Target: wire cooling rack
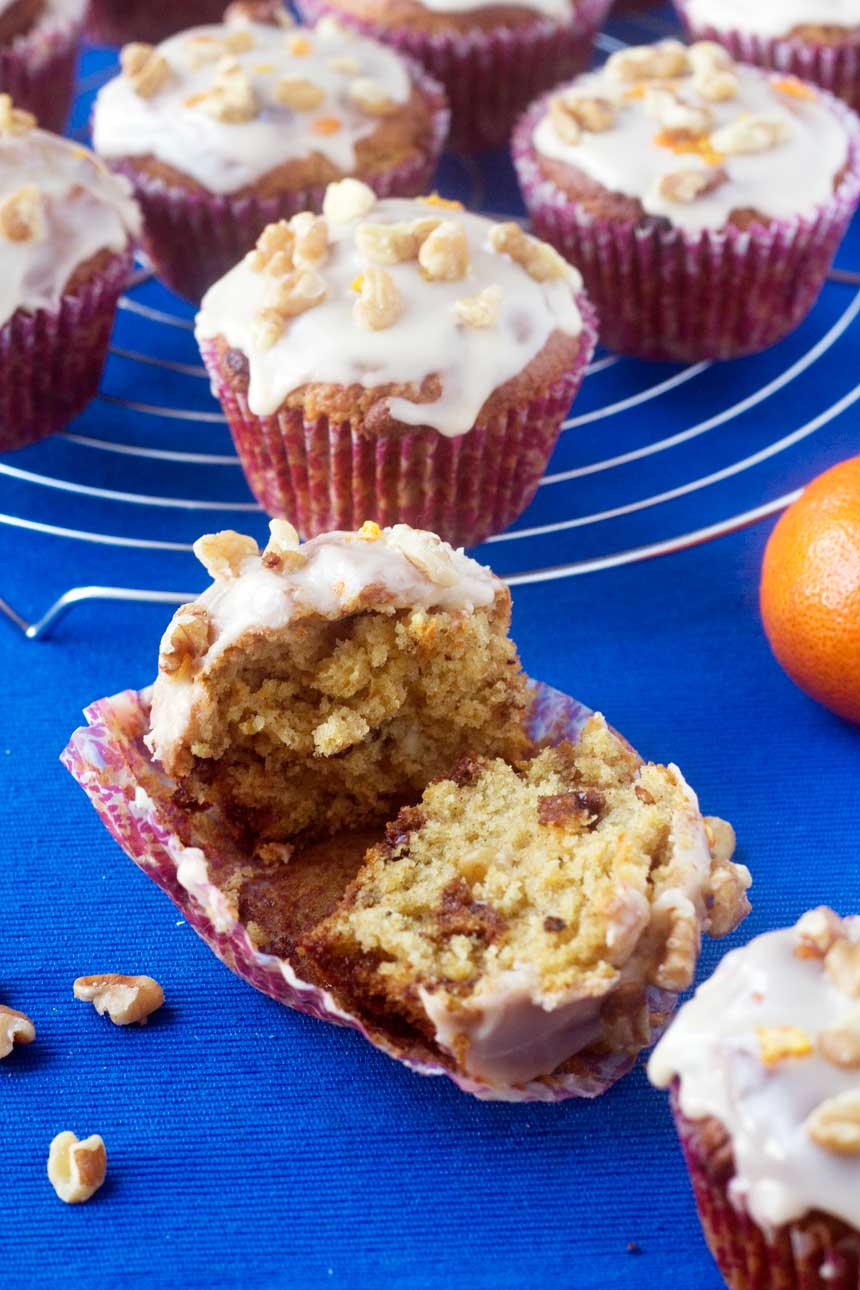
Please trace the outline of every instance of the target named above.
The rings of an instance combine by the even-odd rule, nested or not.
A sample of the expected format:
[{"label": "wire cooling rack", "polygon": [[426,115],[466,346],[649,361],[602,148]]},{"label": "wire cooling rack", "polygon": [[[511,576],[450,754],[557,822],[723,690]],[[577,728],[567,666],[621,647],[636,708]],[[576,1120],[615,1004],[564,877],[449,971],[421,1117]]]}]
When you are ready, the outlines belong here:
[{"label": "wire cooling rack", "polygon": [[[600,352],[592,363],[534,503],[513,527],[476,551],[513,585],[554,581],[665,555],[739,530],[781,510],[814,473],[858,450],[860,276],[848,266],[860,263],[860,234],[855,223],[818,305],[799,331],[768,353],[728,364],[657,365]],[[192,334],[192,308],[171,295],[140,265],[122,301],[99,397],[62,435],[0,459],[0,598],[0,612],[30,639],[44,637],[70,607],[87,600],[181,603],[202,578],[190,548],[199,533],[232,526],[264,536],[265,518],[249,493],[223,417],[212,397]],[[473,164],[446,158],[439,180],[442,191],[493,213],[523,214],[509,161],[498,154]],[[616,19],[598,41],[603,54],[672,30],[663,10]],[[111,51],[87,50],[71,130],[84,138],[93,94],[116,68]]]}]

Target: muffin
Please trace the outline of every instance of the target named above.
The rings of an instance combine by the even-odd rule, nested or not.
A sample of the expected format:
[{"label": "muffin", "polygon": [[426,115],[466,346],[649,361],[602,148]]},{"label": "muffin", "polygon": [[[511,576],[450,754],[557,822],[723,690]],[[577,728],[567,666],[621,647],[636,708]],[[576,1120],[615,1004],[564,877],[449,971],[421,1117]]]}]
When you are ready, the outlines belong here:
[{"label": "muffin", "polygon": [[250,21],[243,10],[228,12],[226,24],[196,28],[173,37],[156,48],[138,43],[123,48],[122,73],[99,93],[93,119],[94,148],[113,168],[130,178],[144,213],[144,245],[161,279],[176,291],[195,301],[246,253],[267,225],[302,211],[319,210],[327,182],[356,174],[382,195],[412,195],[427,189],[447,130],[447,111],[442,93],[419,68],[407,64],[398,54],[328,21],[308,30],[285,29],[282,23]]},{"label": "muffin", "polygon": [[117,303],[132,265],[132,242],[139,229],[139,214],[124,181],[114,176],[87,150],[36,128],[35,117],[13,106],[8,95],[0,95],[0,438],[0,452],[18,448],[61,429],[94,397],[103,367]]},{"label": "muffin", "polygon": [[596,328],[577,273],[551,248],[526,235],[516,224],[496,224],[441,198],[377,201],[370,187],[349,179],[328,187],[321,218],[303,214],[267,228],[252,254],[208,291],[197,319],[197,338],[253,492],[268,514],[291,517],[305,536],[359,524],[366,514],[383,524],[402,522],[433,529],[455,545],[473,545],[512,522],[528,506],[594,348]]},{"label": "muffin", "polygon": [[735,62],[721,46],[706,42],[689,47],[669,41],[616,52],[601,71],[581,78],[537,103],[516,127],[513,158],[536,232],[577,264],[599,312],[604,343],[627,354],[689,362],[738,356],[771,346],[800,323],[814,304],[860,195],[860,129],[854,115],[827,93],[791,77],[775,76]]},{"label": "muffin", "polygon": [[94,705],[63,757],[122,846],[170,895],[219,955],[250,982],[286,1004],[358,1029],[380,1048],[424,1073],[447,1074],[462,1088],[486,1097],[527,1100],[597,1095],[628,1070],[692,977],[702,930],[721,935],[744,915],[749,874],[731,862],[734,834],[723,821],[705,821],[677,768],[645,765],[623,740],[574,701],[526,679],[509,635],[510,594],[499,578],[431,534],[401,525],[322,535],[303,545],[287,521],[274,520],[266,549],[232,531],[203,538],[194,547],[215,581],[197,600],[177,611],[161,642],[158,676],[150,692],[119,695]]},{"label": "muffin", "polygon": [[673,1109],[707,1242],[731,1290],[802,1286],[804,1290],[857,1290],[860,1275],[860,917],[841,918],[823,906],[804,915],[794,928],[767,933],[727,955],[711,977],[684,1007],[650,1059],[649,1074],[655,1085],[671,1088]]},{"label": "muffin", "polygon": [[855,109],[860,108],[860,4],[855,0],[759,0],[751,4],[741,0],[674,0],[675,6],[692,38],[719,41],[737,59],[815,82],[846,101]]},{"label": "muffin", "polygon": [[310,20],[327,11],[367,35],[384,42],[419,61],[444,87],[452,110],[450,145],[466,152],[506,145],[516,118],[539,93],[590,65],[594,39],[611,5],[611,0],[516,0],[515,4],[486,0],[296,0],[299,11]]},{"label": "muffin", "polygon": [[7,93],[20,108],[34,113],[45,129],[60,132],[65,125],[74,94],[74,82],[80,36],[83,28],[86,0],[5,0],[0,6],[0,93]]},{"label": "muffin", "polygon": [[185,28],[220,21],[227,6],[226,0],[183,0],[178,4],[163,0],[89,0],[86,29],[86,35],[93,43],[122,44],[134,40],[156,43]]}]

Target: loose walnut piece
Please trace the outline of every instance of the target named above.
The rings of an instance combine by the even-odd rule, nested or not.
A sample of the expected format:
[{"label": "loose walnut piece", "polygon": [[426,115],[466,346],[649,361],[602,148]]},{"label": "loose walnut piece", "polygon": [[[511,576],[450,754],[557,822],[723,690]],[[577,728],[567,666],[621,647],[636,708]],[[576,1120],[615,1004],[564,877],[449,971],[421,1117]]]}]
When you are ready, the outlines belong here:
[{"label": "loose walnut piece", "polygon": [[555,249],[548,244],[526,234],[518,224],[509,222],[496,225],[490,231],[490,243],[493,249],[500,253],[509,255],[511,259],[520,264],[535,281],[546,281],[558,278],[571,278],[573,273],[571,267]]},{"label": "loose walnut piece", "polygon": [[134,92],[141,98],[153,98],[166,84],[170,74],[169,63],[152,45],[136,42],[123,47],[120,54],[120,61],[123,73],[128,80]]},{"label": "loose walnut piece", "polygon": [[728,822],[717,817],[706,817],[705,822],[712,858],[706,894],[709,911],[707,927],[708,934],[715,939],[721,938],[734,930],[750,911],[751,907],[746,893],[753,881],[747,866],[732,862],[736,842],[734,829]]},{"label": "loose walnut piece", "polygon": [[826,1060],[841,1068],[848,1069],[860,1069],[860,1012],[855,1014],[820,1032],[817,1039],[818,1050]]},{"label": "loose walnut piece", "polygon": [[388,545],[399,550],[407,560],[436,585],[445,587],[454,585],[459,581],[459,576],[453,564],[450,554],[439,537],[434,534],[414,530],[405,525],[398,524],[391,529],[387,536]]},{"label": "loose walnut piece", "polygon": [[218,67],[215,81],[210,90],[195,98],[194,103],[209,115],[224,124],[240,124],[253,120],[259,110],[253,87],[241,64],[232,59],[224,59]]},{"label": "loose walnut piece", "polygon": [[728,155],[742,155],[766,152],[787,141],[791,135],[791,128],[785,119],[778,117],[771,117],[761,114],[744,114],[713,133],[710,137],[710,144],[718,152]]},{"label": "loose walnut piece", "polygon": [[690,204],[700,197],[708,195],[722,185],[729,178],[723,168],[697,169],[690,168],[669,173],[661,177],[658,184],[658,194],[669,201],[684,204]]},{"label": "loose walnut piece", "polygon": [[829,950],[825,959],[825,968],[832,981],[840,991],[854,998],[860,997],[860,944],[846,938],[837,941]]},{"label": "loose walnut piece", "polygon": [[469,268],[469,251],[467,235],[462,225],[456,219],[440,223],[423,242],[418,253],[418,260],[425,277],[432,281],[459,281],[465,277]]},{"label": "loose walnut piece", "polygon": [[3,92],[0,96],[0,135],[7,134],[14,136],[24,135],[37,126],[37,119],[33,114],[22,109],[16,108],[10,95]]},{"label": "loose walnut piece", "polygon": [[106,1013],[114,1024],[123,1026],[135,1023],[145,1024],[147,1018],[163,1005],[164,997],[162,987],[150,976],[132,976],[110,973],[78,978],[74,983],[73,992],[76,999],[92,1003],[100,1016]]},{"label": "loose walnut piece", "polygon": [[252,537],[240,534],[233,530],[225,530],[217,533],[202,536],[193,544],[193,552],[214,580],[238,576],[241,571],[241,565],[247,559],[259,554],[258,544]]},{"label": "loose walnut piece", "polygon": [[606,64],[606,72],[613,79],[626,83],[652,79],[669,79],[686,75],[690,69],[689,50],[677,40],[666,40],[656,45],[633,47],[618,51],[610,56]]},{"label": "loose walnut piece", "polygon": [[665,129],[671,131],[680,131],[696,135],[707,133],[712,127],[714,119],[713,112],[707,107],[693,105],[675,90],[656,85],[647,86],[644,98],[644,108],[646,113],[655,120]]},{"label": "loose walnut piece", "polygon": [[419,251],[418,242],[410,226],[404,222],[387,225],[364,223],[357,226],[355,234],[356,247],[360,255],[375,264],[389,267],[396,264],[414,259]]},{"label": "loose walnut piece", "polygon": [[805,913],[799,920],[793,930],[795,944],[793,952],[796,957],[802,959],[811,958],[824,959],[834,944],[845,937],[846,933],[842,920],[833,910],[825,906],[820,906]]},{"label": "loose walnut piece", "polygon": [[20,1011],[0,1006],[0,1060],[9,1056],[16,1044],[28,1045],[34,1041],[36,1036],[35,1028],[30,1018]]},{"label": "loose walnut piece", "polygon": [[307,562],[307,557],[300,551],[299,536],[294,526],[285,520],[276,518],[269,522],[270,538],[262,554],[262,565],[268,569],[279,572],[291,571],[303,567]]},{"label": "loose walnut piece", "polygon": [[248,254],[248,264],[254,272],[265,272],[273,276],[283,276],[293,268],[293,255],[296,241],[295,234],[286,220],[281,220],[276,223],[268,225],[257,240],[255,249]]},{"label": "loose walnut piece", "polygon": [[694,907],[688,899],[676,895],[661,905],[659,899],[652,908],[652,925],[662,940],[662,951],[658,960],[652,969],[648,980],[659,988],[677,993],[688,988],[692,982],[700,949],[700,930]]},{"label": "loose walnut piece", "polygon": [[397,112],[399,104],[388,95],[383,86],[371,78],[361,77],[352,82],[349,88],[349,97],[352,103],[367,115],[374,117],[384,117]]},{"label": "loose walnut piece", "polygon": [[281,80],[274,91],[277,102],[297,112],[306,112],[314,110],[320,106],[325,98],[325,92],[320,86],[305,78],[288,77]]},{"label": "loose walnut piece", "polygon": [[821,1103],[808,1118],[806,1124],[808,1135],[819,1146],[838,1155],[860,1155],[860,1088],[839,1094]]},{"label": "loose walnut piece", "polygon": [[197,603],[179,607],[161,641],[158,663],[160,673],[175,674],[206,652],[209,642],[209,618],[206,609]]},{"label": "loose walnut piece", "polygon": [[496,325],[500,316],[503,293],[499,285],[491,285],[484,289],[476,296],[463,298],[456,301],[454,307],[458,320],[468,326],[479,328],[488,328]]},{"label": "loose walnut piece", "polygon": [[579,141],[582,131],[593,132],[605,132],[614,126],[616,119],[616,109],[610,100],[599,97],[588,96],[572,92],[557,94],[550,100],[549,115],[556,133],[563,142],[574,144]]},{"label": "loose walnut piece", "polygon": [[72,1204],[87,1202],[102,1185],[106,1177],[107,1161],[104,1143],[100,1135],[93,1135],[80,1142],[72,1131],[65,1131],[56,1135],[51,1143],[47,1167],[48,1177],[57,1196],[65,1203]]},{"label": "loose walnut piece", "polygon": [[392,326],[401,315],[403,306],[400,294],[391,276],[380,266],[371,264],[361,276],[359,297],[354,304],[353,311],[356,323],[370,330],[384,330]]},{"label": "loose walnut piece", "polygon": [[337,223],[345,223],[366,216],[376,203],[376,195],[370,187],[361,181],[353,178],[348,178],[341,181],[330,183],[327,187],[323,202],[323,213],[326,218]]},{"label": "loose walnut piece", "polygon": [[0,235],[7,240],[18,243],[41,241],[45,235],[44,203],[41,191],[36,184],[26,184],[0,202]]}]

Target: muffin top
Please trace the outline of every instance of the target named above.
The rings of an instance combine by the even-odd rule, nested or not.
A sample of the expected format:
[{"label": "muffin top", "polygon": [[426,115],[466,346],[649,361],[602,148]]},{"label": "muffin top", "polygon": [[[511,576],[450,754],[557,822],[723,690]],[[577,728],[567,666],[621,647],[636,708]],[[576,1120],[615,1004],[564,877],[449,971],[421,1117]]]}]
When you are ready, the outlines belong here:
[{"label": "muffin top", "polygon": [[35,128],[35,117],[14,107],[8,95],[0,95],[0,326],[20,308],[31,312],[55,309],[75,272],[102,251],[121,252],[139,231],[140,217],[125,180],[111,174],[87,149]]},{"label": "muffin top", "polygon": [[[582,182],[630,199],[632,219],[644,214],[662,218],[689,232],[795,217],[810,217],[829,199],[849,156],[848,128],[817,89],[805,83],[735,63],[720,45],[701,41],[688,48],[673,40],[629,49],[613,54],[602,70],[581,77],[548,100],[548,108],[534,131],[534,144],[545,171],[548,163],[559,163],[552,176],[575,196]],[[575,172],[566,185],[564,167]]]},{"label": "muffin top", "polygon": [[752,0],[689,0],[686,11],[690,20],[697,27],[709,26],[720,32],[736,30],[768,38],[780,37],[809,29],[812,35],[816,29],[844,28],[847,34],[849,29],[860,27],[860,0]]},{"label": "muffin top", "polygon": [[107,158],[152,158],[216,194],[234,193],[255,184],[270,172],[293,161],[320,156],[339,174],[350,173],[357,165],[356,144],[374,136],[386,122],[405,110],[414,90],[409,70],[398,54],[323,17],[313,29],[294,29],[274,23],[249,22],[238,17],[223,24],[199,27],[172,37],[157,47],[129,44],[122,52],[123,73],[100,91],[94,112],[93,135],[95,150]]},{"label": "muffin top", "polygon": [[471,429],[485,401],[496,389],[522,372],[555,333],[577,338],[583,326],[575,295],[581,285],[578,273],[549,246],[525,234],[517,224],[497,224],[440,198],[377,200],[370,188],[353,179],[328,186],[322,216],[302,214],[266,228],[253,252],[208,291],[197,318],[197,336],[202,341],[220,338],[247,358],[249,377],[248,405],[256,415],[271,415],[288,397],[313,385],[370,390],[389,387],[379,394],[387,415],[408,426],[431,426],[444,435],[457,436]]},{"label": "muffin top", "polygon": [[423,15],[454,19],[488,10],[488,16],[498,18],[510,13],[529,13],[560,21],[570,21],[577,7],[577,0],[337,0],[337,7],[360,17],[365,16],[374,21],[390,20],[392,26],[403,25],[409,27],[419,25]]},{"label": "muffin top", "polygon": [[794,928],[768,933],[726,956],[713,975],[687,1003],[651,1058],[648,1072],[653,1083],[664,1088],[677,1077],[681,1110],[691,1120],[713,1117],[727,1130],[735,1162],[731,1191],[760,1225],[784,1225],[812,1211],[824,1211],[860,1229],[860,917],[841,918],[824,906],[806,913]]}]

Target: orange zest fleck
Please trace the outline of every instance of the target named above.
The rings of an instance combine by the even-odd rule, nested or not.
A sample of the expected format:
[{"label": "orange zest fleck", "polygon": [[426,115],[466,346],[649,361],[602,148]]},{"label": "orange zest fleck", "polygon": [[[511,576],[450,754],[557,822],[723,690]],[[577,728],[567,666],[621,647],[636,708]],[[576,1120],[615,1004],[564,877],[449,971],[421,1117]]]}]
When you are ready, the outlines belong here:
[{"label": "orange zest fleck", "polygon": [[289,50],[294,56],[301,57],[309,55],[312,51],[312,47],[309,41],[303,35],[296,35],[289,38],[288,46]]},{"label": "orange zest fleck", "polygon": [[311,128],[315,133],[323,135],[330,135],[335,133],[341,129],[341,121],[337,116],[320,117],[314,121]]},{"label": "orange zest fleck", "polygon": [[364,280],[364,274],[358,274],[351,283],[351,288],[353,292],[359,293],[362,291]]},{"label": "orange zest fleck", "polygon": [[725,159],[724,155],[713,148],[708,135],[694,135],[687,132],[664,130],[657,134],[653,140],[656,146],[669,149],[674,153],[680,155],[698,155],[706,164],[715,166],[723,163]]},{"label": "orange zest fleck", "polygon": [[457,200],[444,198],[437,193],[433,192],[422,199],[425,204],[444,209],[455,210],[464,210],[463,203]]},{"label": "orange zest fleck", "polygon": [[266,75],[274,73],[275,69],[273,65],[269,63],[261,63],[254,65],[253,70],[256,74],[262,75]]},{"label": "orange zest fleck", "polygon": [[358,532],[359,539],[368,542],[378,541],[382,536],[382,531],[379,525],[375,521],[365,520]]},{"label": "orange zest fleck", "polygon": [[646,85],[640,82],[629,87],[623,94],[624,99],[632,101],[644,98],[646,90]]},{"label": "orange zest fleck", "polygon": [[785,94],[802,100],[813,101],[817,99],[818,95],[813,87],[793,77],[775,78],[771,83],[774,89]]},{"label": "orange zest fleck", "polygon": [[761,1060],[765,1066],[774,1066],[790,1058],[799,1058],[809,1056],[813,1051],[813,1044],[804,1030],[792,1025],[781,1026],[756,1026],[756,1032],[759,1044]]}]

